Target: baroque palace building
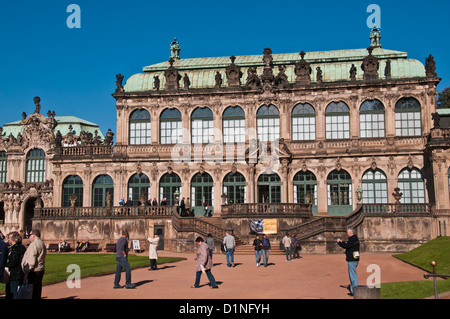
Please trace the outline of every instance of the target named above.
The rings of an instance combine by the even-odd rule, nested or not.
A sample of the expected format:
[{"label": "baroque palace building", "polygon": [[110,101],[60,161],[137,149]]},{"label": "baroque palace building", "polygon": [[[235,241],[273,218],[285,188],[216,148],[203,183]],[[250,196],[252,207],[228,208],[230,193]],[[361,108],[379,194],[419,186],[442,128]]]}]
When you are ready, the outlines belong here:
[{"label": "baroque palace building", "polygon": [[[300,233],[305,241],[310,241],[311,251],[321,251],[319,243],[329,243],[334,234],[350,225],[358,228],[368,250],[374,237],[382,238],[377,248],[389,241],[401,249],[438,236],[447,230],[449,206],[449,128],[439,126],[445,115],[436,108],[438,78],[433,56],[426,57],[425,64],[407,57],[407,53],[381,48],[379,29],[374,28],[370,34],[370,48],[320,52],[276,54],[266,47],[261,55],[180,59],[180,45],[174,38],[169,61],[146,66],[141,73],[131,75],[123,86],[124,76],[118,73],[115,92],[117,125],[114,144],[112,130],[103,137],[97,125],[74,117],[58,117],[51,111],[45,116],[40,114],[40,98],[35,98],[36,111],[15,123],[4,124],[0,142],[0,228],[5,232],[15,229],[30,229],[32,224],[40,225],[50,242],[63,238],[111,243],[123,227],[131,228],[134,238],[144,238],[144,233],[158,233],[164,236],[168,247],[179,250],[193,242],[193,235],[211,232],[219,239],[223,230],[229,229],[245,243],[250,240],[249,228],[253,220],[275,219],[278,235],[283,230]],[[133,206],[118,206],[121,198],[132,201]],[[186,210],[177,207],[183,198]],[[412,219],[392,221],[394,217]],[[168,205],[159,207],[164,198]],[[150,205],[155,198],[159,206]]]}]

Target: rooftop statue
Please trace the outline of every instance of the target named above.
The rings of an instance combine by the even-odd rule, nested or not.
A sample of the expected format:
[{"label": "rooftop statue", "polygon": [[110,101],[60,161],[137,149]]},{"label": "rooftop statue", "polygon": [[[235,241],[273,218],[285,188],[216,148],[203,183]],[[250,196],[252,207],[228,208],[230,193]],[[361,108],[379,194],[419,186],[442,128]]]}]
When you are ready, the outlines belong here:
[{"label": "rooftop statue", "polygon": [[178,43],[176,38],[174,38],[174,39],[170,46],[170,50],[171,54],[170,58],[174,59],[175,60],[179,60],[180,58],[180,47],[179,43]]}]

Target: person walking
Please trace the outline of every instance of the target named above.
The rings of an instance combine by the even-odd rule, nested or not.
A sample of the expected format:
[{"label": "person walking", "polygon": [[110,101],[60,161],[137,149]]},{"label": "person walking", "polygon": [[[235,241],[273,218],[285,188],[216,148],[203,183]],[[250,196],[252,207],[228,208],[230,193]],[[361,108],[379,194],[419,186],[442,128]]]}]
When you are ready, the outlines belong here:
[{"label": "person walking", "polygon": [[360,258],[359,253],[360,249],[360,245],[359,240],[355,232],[352,228],[347,228],[348,241],[345,242],[340,239],[337,240],[337,244],[341,247],[345,249],[346,259],[348,266],[348,272],[350,281],[350,285],[347,288],[349,291],[348,295],[353,296],[354,294],[354,289],[358,284],[358,279],[356,271]]},{"label": "person walking", "polygon": [[157,261],[158,257],[157,253],[157,249],[160,239],[158,235],[156,234],[154,234],[154,238],[147,237],[147,240],[150,242],[149,249],[150,268],[147,270],[157,270]]},{"label": "person walking", "polygon": [[124,287],[120,285],[121,273],[123,267],[126,273],[125,278],[126,281],[125,288],[130,289],[135,288],[135,285],[131,283],[131,268],[128,261],[128,241],[129,235],[127,230],[123,230],[122,235],[118,240],[116,244],[116,270],[113,289],[115,289]]},{"label": "person walking", "polygon": [[300,245],[297,238],[295,234],[293,234],[292,237],[292,243],[293,255],[293,259],[298,258],[300,258],[300,252],[299,254],[300,249]]},{"label": "person walking", "polygon": [[26,251],[26,247],[22,243],[22,238],[19,233],[16,231],[9,234],[8,239],[10,246],[6,266],[9,272],[9,283],[7,283],[7,287],[6,291],[11,293],[10,298],[17,299],[19,287],[23,284],[24,278],[24,273],[22,269],[21,263],[24,255]]},{"label": "person walking", "polygon": [[40,239],[41,235],[40,230],[36,229],[32,229],[29,236],[30,243],[23,256],[21,265],[23,270],[24,275],[23,282],[26,283],[32,284],[32,299],[41,299],[42,291],[42,282],[45,270],[45,260],[47,251],[44,242]]},{"label": "person walking", "polygon": [[229,267],[233,267],[235,266],[234,259],[234,250],[236,245],[234,236],[226,232],[226,236],[224,238],[223,243],[225,247],[226,251],[226,256],[227,266]]},{"label": "person walking", "polygon": [[210,233],[208,233],[206,240],[205,238],[205,243],[208,245],[209,249],[209,251],[211,259],[212,260],[213,253],[214,249],[214,239],[212,238],[212,234]]},{"label": "person walking", "polygon": [[211,288],[219,288],[211,271],[212,266],[213,266],[209,251],[209,247],[204,241],[202,237],[197,237],[195,241],[198,245],[198,249],[196,259],[195,257],[196,263],[196,277],[194,285],[192,288],[199,288],[201,276],[202,274],[206,274],[210,284]]},{"label": "person walking", "polygon": [[2,233],[0,230],[0,282],[4,282],[4,278],[5,266],[7,261],[8,253],[8,246],[2,237]]},{"label": "person walking", "polygon": [[291,248],[292,242],[290,237],[288,233],[287,232],[282,240],[282,242],[284,246],[286,257],[286,261],[291,261],[292,259]]},{"label": "person walking", "polygon": [[263,259],[264,267],[268,267],[269,251],[271,248],[270,241],[266,234],[263,234],[262,244],[262,248],[261,250]]},{"label": "person walking", "polygon": [[256,237],[253,242],[254,249],[255,253],[256,265],[258,267],[260,266],[261,256],[262,241],[260,238],[259,234],[257,234]]}]

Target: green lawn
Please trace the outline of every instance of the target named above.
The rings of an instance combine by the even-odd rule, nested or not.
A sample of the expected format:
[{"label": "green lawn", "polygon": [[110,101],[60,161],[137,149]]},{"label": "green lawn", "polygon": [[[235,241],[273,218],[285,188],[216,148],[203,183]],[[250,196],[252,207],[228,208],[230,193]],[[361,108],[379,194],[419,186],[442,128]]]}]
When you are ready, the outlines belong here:
[{"label": "green lawn", "polygon": [[[43,284],[46,285],[66,281],[71,272],[67,272],[67,267],[72,264],[80,265],[81,275],[82,278],[93,276],[98,276],[115,273],[116,265],[115,254],[107,254],[103,253],[93,254],[47,254],[45,274],[43,280]],[[148,256],[129,255],[128,257],[129,263],[132,269],[147,267],[149,267],[149,260]],[[158,265],[184,260],[184,258],[172,257],[158,257]],[[0,284],[0,294],[4,294],[5,288],[5,284]]]},{"label": "green lawn", "polygon": [[[437,262],[436,273],[443,274],[450,274],[450,237],[439,237],[408,252],[396,255],[394,257],[420,268],[424,270],[424,274],[427,272],[433,272],[430,263],[433,260]],[[421,281],[390,283],[381,284],[381,298],[386,299],[419,299],[434,296],[434,291],[433,278]],[[438,279],[438,293],[450,291],[450,278],[446,280]]]}]

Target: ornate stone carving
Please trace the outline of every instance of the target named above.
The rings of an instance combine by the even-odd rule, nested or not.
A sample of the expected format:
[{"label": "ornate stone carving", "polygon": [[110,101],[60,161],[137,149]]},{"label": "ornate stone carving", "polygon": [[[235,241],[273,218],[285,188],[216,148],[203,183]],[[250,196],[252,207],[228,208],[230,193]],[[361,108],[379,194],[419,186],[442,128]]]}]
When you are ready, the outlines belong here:
[{"label": "ornate stone carving", "polygon": [[353,63],[352,65],[349,72],[350,74],[350,78],[352,82],[355,82],[356,80],[357,69],[355,65]]},{"label": "ornate stone carving", "polygon": [[425,69],[426,71],[426,76],[429,77],[437,77],[436,69],[436,65],[434,59],[434,57],[430,54],[426,59]]},{"label": "ornate stone carving", "polygon": [[184,75],[183,81],[184,83],[184,90],[189,90],[190,85],[191,83],[189,78],[186,72]]},{"label": "ornate stone carving", "polygon": [[165,85],[165,89],[168,90],[178,90],[179,86],[179,80],[181,79],[181,75],[179,74],[177,69],[173,66],[173,64],[175,60],[171,57],[169,60],[170,66],[164,73],[166,81]]},{"label": "ornate stone carving", "polygon": [[257,74],[257,72],[256,67],[249,67],[247,73],[247,77],[246,86],[245,84],[246,89],[253,89],[251,90],[259,89],[261,86],[261,82],[259,77]]},{"label": "ornate stone carving", "polygon": [[387,60],[386,63],[386,65],[384,73],[386,79],[391,79],[391,60]]},{"label": "ornate stone carving", "polygon": [[116,75],[116,83],[117,89],[116,87],[115,93],[122,92],[124,92],[124,88],[122,83],[123,83],[124,76],[120,73]]},{"label": "ornate stone carving", "polygon": [[223,81],[222,79],[222,75],[217,70],[215,77],[215,89],[220,89],[221,86]]},{"label": "ornate stone carving", "polygon": [[369,53],[370,54],[363,59],[363,63],[361,64],[361,68],[364,72],[364,73],[363,77],[365,81],[370,80],[376,80],[378,79],[379,59],[371,54],[374,48],[370,47],[367,49]]},{"label": "ornate stone carving", "polygon": [[278,88],[288,88],[289,86],[288,78],[286,74],[285,73],[286,67],[283,65],[279,65],[281,66],[278,66],[279,73],[277,75],[274,80],[274,85]]},{"label": "ornate stone carving", "polygon": [[171,54],[170,58],[174,60],[179,60],[180,58],[180,53],[181,49],[179,43],[178,43],[176,38],[174,38],[174,39],[170,46],[170,50]]},{"label": "ornate stone carving", "polygon": [[230,59],[232,63],[226,69],[226,74],[228,83],[228,87],[236,87],[240,86],[240,79],[242,76],[242,72],[240,71],[240,67],[238,66],[234,63],[236,58],[234,55],[230,57]]},{"label": "ornate stone carving", "polygon": [[307,54],[303,51],[300,53],[301,59],[299,62],[295,64],[296,84],[303,85],[310,84],[311,80],[310,79],[310,75],[312,71],[312,68],[311,68],[309,63],[304,60],[304,56]]},{"label": "ornate stone carving", "polygon": [[323,72],[320,67],[318,67],[316,68],[317,74],[316,73],[317,80],[317,84],[322,84],[323,80]]}]

